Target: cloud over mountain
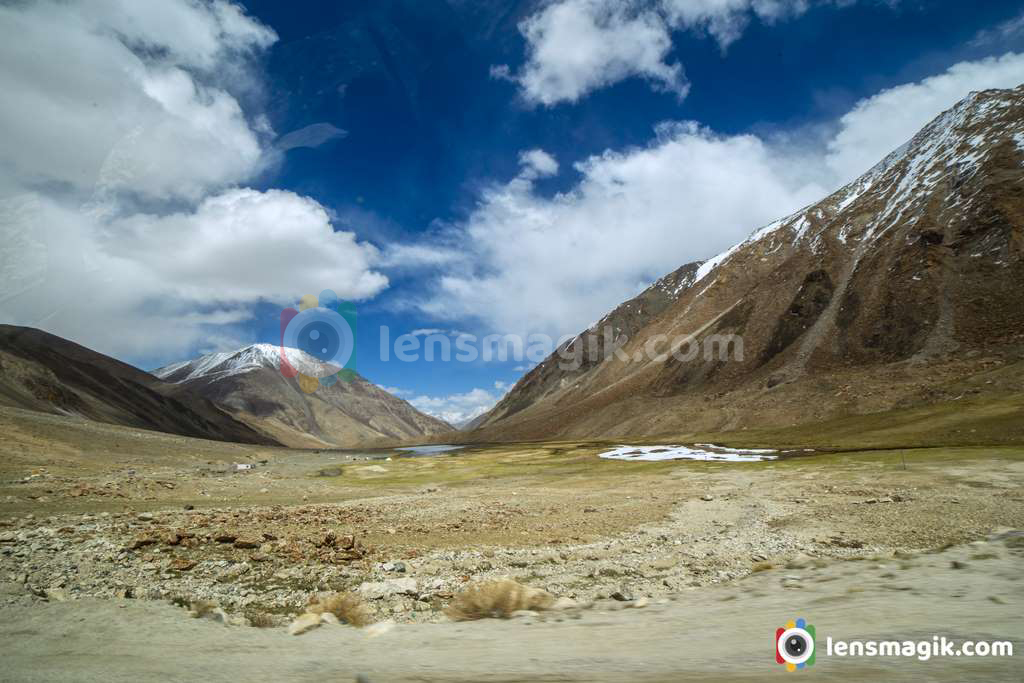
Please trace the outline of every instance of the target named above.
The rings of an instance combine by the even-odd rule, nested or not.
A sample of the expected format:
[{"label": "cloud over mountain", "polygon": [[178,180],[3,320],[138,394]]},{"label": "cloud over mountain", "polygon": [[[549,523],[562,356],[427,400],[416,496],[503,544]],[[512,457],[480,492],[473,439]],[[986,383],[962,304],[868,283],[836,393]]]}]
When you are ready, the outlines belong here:
[{"label": "cloud over mountain", "polygon": [[[5,102],[0,111],[6,141],[0,154],[0,230],[4,268],[0,313],[7,322],[46,326],[48,330],[113,355],[181,353],[199,343],[236,345],[229,326],[247,319],[256,301],[290,302],[304,290],[319,291],[329,282],[345,298],[364,299],[387,287],[387,278],[372,268],[378,252],[348,232],[334,232],[329,212],[314,200],[288,191],[242,189],[278,160],[272,132],[259,109],[261,78],[252,60],[277,40],[276,34],[233,3],[178,0],[148,3],[113,0],[85,3],[43,1],[0,5],[0,60],[20,68],[0,70]],[[317,144],[341,132],[325,124],[281,138],[279,148]]]}]

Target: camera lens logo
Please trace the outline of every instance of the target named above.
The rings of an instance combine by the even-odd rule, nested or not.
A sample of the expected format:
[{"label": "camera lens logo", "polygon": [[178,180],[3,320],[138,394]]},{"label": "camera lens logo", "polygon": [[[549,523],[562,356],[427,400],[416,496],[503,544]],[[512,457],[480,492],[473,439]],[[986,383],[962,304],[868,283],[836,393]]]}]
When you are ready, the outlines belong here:
[{"label": "camera lens logo", "polygon": [[785,665],[788,671],[793,671],[814,665],[815,659],[815,628],[802,618],[795,620],[791,620],[786,623],[785,627],[776,629],[776,650],[775,654],[777,663]]},{"label": "camera lens logo", "polygon": [[[342,303],[332,290],[326,289],[319,296],[309,295],[301,297],[299,309],[287,308],[281,311],[280,372],[286,377],[297,377],[301,389],[307,393],[312,393],[322,386],[330,386],[340,379],[348,379],[354,376],[355,346],[355,312],[351,304]],[[311,364],[305,357],[293,353],[289,358],[288,349],[298,349],[319,362]]]}]

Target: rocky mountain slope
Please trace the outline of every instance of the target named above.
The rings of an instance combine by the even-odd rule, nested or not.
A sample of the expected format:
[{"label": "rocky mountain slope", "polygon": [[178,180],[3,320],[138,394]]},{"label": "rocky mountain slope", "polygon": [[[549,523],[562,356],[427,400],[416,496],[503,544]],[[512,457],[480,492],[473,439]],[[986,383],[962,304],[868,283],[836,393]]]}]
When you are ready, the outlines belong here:
[{"label": "rocky mountain slope", "polygon": [[96,421],[200,438],[256,444],[274,445],[276,441],[237,421],[203,398],[163,382],[152,375],[59,337],[36,329],[0,324],[0,405],[56,414],[77,416]]},{"label": "rocky mountain slope", "polygon": [[[644,435],[781,426],[936,402],[1003,396],[1016,391],[1024,371],[1024,303],[1019,295],[1024,284],[1024,86],[974,93],[937,118],[864,175],[818,203],[760,229],[742,243],[704,263],[686,265],[587,330],[527,374],[466,439],[504,439]],[[691,339],[699,350],[695,357],[652,358],[644,348],[659,338]],[[618,355],[606,353],[603,331],[608,326],[627,340]],[[723,351],[708,341],[733,335],[742,339],[742,352]],[[578,369],[558,357],[580,352]]]},{"label": "rocky mountain slope", "polygon": [[[200,394],[244,423],[286,445],[294,447],[354,446],[381,440],[415,439],[451,431],[452,427],[443,421],[420,412],[406,402],[357,375],[309,394],[302,391],[296,379],[284,377],[279,371],[280,348],[269,344],[255,344],[236,351],[210,354],[190,361],[172,364],[154,371],[155,375],[188,391]],[[289,363],[303,374],[320,377],[331,374],[331,369],[315,358],[297,349],[287,349]]]}]

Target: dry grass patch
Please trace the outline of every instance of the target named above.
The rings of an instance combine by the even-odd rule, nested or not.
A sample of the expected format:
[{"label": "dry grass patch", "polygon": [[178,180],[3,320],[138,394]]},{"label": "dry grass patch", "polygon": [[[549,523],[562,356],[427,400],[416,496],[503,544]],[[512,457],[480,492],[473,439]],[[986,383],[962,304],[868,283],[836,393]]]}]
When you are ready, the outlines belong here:
[{"label": "dry grass patch", "polygon": [[258,612],[246,612],[245,616],[250,626],[257,628],[272,628],[277,626],[279,621],[274,615]]},{"label": "dry grass patch", "polygon": [[368,608],[358,595],[349,592],[345,593],[323,594],[315,595],[310,599],[306,612],[310,614],[321,615],[325,613],[334,615],[342,623],[357,627],[367,626],[371,621]]},{"label": "dry grass patch", "polygon": [[490,618],[508,618],[515,612],[521,610],[542,610],[550,608],[555,602],[554,596],[543,590],[529,587],[508,579],[483,582],[471,586],[454,597],[451,603],[445,610],[445,614],[454,621],[460,621]]}]

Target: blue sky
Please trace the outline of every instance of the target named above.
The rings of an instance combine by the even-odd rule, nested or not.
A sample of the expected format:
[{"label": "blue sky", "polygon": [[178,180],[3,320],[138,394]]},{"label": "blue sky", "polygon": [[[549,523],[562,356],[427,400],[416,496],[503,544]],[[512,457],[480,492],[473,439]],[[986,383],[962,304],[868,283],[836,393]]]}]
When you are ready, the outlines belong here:
[{"label": "blue sky", "polygon": [[[572,334],[657,277],[687,261],[711,257],[759,227],[849,181],[972,88],[1013,86],[1024,80],[1024,6],[1021,2],[726,0],[496,2],[488,0],[337,2],[250,0],[241,6],[168,2],[161,13],[114,0],[110,10],[89,15],[46,1],[27,8],[3,8],[11,35],[2,67],[13,92],[0,114],[27,143],[0,163],[2,195],[43,214],[54,229],[37,250],[81,242],[82,262],[48,261],[50,285],[21,290],[32,274],[15,275],[8,288],[29,295],[0,303],[5,320],[43,327],[147,368],[213,349],[277,339],[279,309],[328,286],[358,303],[359,371],[445,418],[461,419],[487,407],[521,375],[528,362],[383,362],[377,350],[381,324],[395,336],[424,328],[473,333]],[[68,117],[98,109],[123,130],[97,120],[89,135],[101,141],[94,152],[56,114],[46,130],[24,122],[46,97],[62,103]],[[84,279],[91,303],[69,312],[56,281]],[[46,38],[15,40],[56,34],[52,68],[29,63]],[[81,82],[71,85],[59,75],[69,58],[80,64]],[[46,144],[76,160],[44,165]],[[160,35],[178,21],[183,39]]]}]

